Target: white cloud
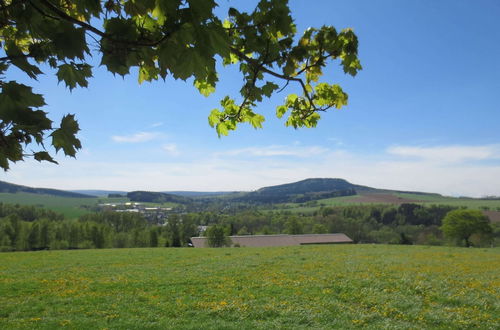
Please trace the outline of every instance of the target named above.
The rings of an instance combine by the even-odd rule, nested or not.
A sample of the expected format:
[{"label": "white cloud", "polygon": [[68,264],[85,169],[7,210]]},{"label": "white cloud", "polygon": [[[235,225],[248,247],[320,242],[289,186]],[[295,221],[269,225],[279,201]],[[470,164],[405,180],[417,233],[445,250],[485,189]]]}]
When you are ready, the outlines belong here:
[{"label": "white cloud", "polygon": [[180,153],[178,149],[176,144],[172,143],[168,143],[170,144],[164,144],[162,147],[163,150],[169,154],[173,156],[178,156]]},{"label": "white cloud", "polygon": [[275,145],[260,147],[250,147],[246,148],[236,149],[220,152],[213,154],[216,156],[237,156],[260,157],[272,157],[287,156],[304,158],[321,155],[326,153],[330,151],[329,149],[323,147],[317,146],[301,147],[295,144],[292,146]]},{"label": "white cloud", "polygon": [[475,146],[469,146],[455,145],[453,146],[418,147],[408,146],[394,146],[387,149],[387,153],[399,156],[420,158],[428,161],[454,163],[468,161],[475,161],[491,159],[500,159],[500,147],[497,145]]},{"label": "white cloud", "polygon": [[140,132],[131,135],[117,136],[112,136],[112,140],[116,142],[123,143],[136,143],[145,142],[157,139],[162,137],[163,135],[162,133],[156,132]]}]

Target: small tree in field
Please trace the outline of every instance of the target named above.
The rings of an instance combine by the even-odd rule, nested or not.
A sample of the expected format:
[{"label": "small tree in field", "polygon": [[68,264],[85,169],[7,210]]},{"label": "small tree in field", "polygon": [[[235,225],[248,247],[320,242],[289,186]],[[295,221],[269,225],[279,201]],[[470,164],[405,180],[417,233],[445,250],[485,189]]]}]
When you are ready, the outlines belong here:
[{"label": "small tree in field", "polygon": [[470,239],[473,234],[487,235],[492,233],[492,228],[489,222],[489,218],[480,211],[476,210],[458,209],[459,210],[454,210],[447,213],[442,222],[441,229],[446,237],[457,241],[458,242],[464,242],[466,247],[470,247]]},{"label": "small tree in field", "polygon": [[229,239],[226,235],[224,226],[218,225],[214,225],[209,227],[208,227],[206,231],[207,241],[209,247],[221,247],[230,245]]}]

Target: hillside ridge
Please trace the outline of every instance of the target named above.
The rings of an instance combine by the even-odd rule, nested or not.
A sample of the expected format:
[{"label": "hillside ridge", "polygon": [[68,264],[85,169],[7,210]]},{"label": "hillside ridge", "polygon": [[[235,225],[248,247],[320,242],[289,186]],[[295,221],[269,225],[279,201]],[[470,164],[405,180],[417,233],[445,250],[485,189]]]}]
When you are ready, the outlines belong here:
[{"label": "hillside ridge", "polygon": [[314,200],[345,196],[354,196],[358,194],[377,193],[408,193],[426,195],[441,195],[434,193],[384,189],[375,188],[361,185],[353,184],[346,180],[341,178],[308,178],[300,181],[270,186],[266,186],[253,191],[222,191],[216,192],[182,191],[166,191],[158,192],[137,190],[128,192],[111,190],[77,190],[69,191],[46,188],[36,188],[0,181],[0,192],[11,193],[25,192],[27,193],[42,194],[66,197],[84,198],[88,198],[105,195],[105,193],[119,193],[125,195],[133,201],[142,202],[171,202],[184,204],[189,203],[195,199],[212,199],[223,198],[227,201],[257,203],[279,203],[296,202],[300,203]]},{"label": "hillside ridge", "polygon": [[87,198],[93,198],[97,196],[62,190],[47,188],[39,188],[31,187],[9,183],[10,182],[0,181],[0,192],[5,193],[28,193],[50,195],[62,197]]}]

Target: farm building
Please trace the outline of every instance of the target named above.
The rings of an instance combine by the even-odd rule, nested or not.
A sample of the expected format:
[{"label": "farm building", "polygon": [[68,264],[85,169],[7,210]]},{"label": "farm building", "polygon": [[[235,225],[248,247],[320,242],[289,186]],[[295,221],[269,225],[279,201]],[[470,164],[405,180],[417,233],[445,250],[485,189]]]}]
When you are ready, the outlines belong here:
[{"label": "farm building", "polygon": [[[315,234],[293,235],[254,235],[234,236],[230,236],[231,241],[233,246],[238,245],[242,247],[257,247],[280,246],[305,245],[310,244],[327,244],[348,243],[352,243],[352,240],[344,234],[340,233],[334,234]],[[192,237],[191,240],[194,247],[206,247],[208,246],[206,237]]]}]

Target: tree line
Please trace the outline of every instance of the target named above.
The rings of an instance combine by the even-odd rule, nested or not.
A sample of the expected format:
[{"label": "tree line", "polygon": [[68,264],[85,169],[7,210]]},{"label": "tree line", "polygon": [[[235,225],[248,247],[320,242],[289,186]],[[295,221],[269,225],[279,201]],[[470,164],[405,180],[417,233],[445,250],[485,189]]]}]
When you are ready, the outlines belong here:
[{"label": "tree line", "polygon": [[[24,206],[0,203],[0,251],[21,251],[51,249],[124,248],[135,247],[176,247],[189,246],[191,237],[200,235],[200,226],[208,226],[207,237],[212,234],[227,243],[221,236],[263,234],[299,234],[344,233],[356,243],[410,244],[441,245],[451,243],[466,246],[485,246],[498,245],[500,241],[500,224],[494,223],[490,224],[486,217],[481,218],[482,212],[476,211],[472,216],[480,219],[480,224],[471,218],[471,212],[456,215],[458,211],[465,211],[456,207],[441,205],[426,206],[410,203],[398,205],[367,205],[323,207],[310,214],[302,214],[284,210],[239,209],[226,212],[220,210],[177,214],[170,214],[163,223],[149,222],[143,215],[136,213],[106,211],[86,214],[77,219],[66,219],[61,214],[35,206]],[[448,222],[443,226],[443,218]]]},{"label": "tree line", "polygon": [[190,237],[198,235],[197,227],[190,216],[171,215],[167,223],[161,225],[149,223],[141,214],[108,211],[88,214],[73,220],[65,219],[63,215],[37,207],[13,205],[0,203],[0,251],[15,251],[71,249],[106,248],[151,247],[176,247],[187,246],[190,241]]},{"label": "tree line", "polygon": [[[410,203],[406,203],[398,206],[390,205],[366,205],[323,207],[310,214],[303,214],[286,211],[245,210],[231,214],[220,214],[209,212],[202,212],[195,215],[198,223],[206,225],[216,225],[224,228],[225,236],[236,235],[277,234],[306,234],[343,233],[350,237],[356,243],[413,244],[436,245],[452,244],[468,246],[485,246],[498,245],[500,241],[500,225],[483,219],[483,227],[474,226],[464,229],[457,235],[445,235],[446,230],[443,231],[443,219],[453,211],[458,211],[463,209],[446,205],[436,205],[426,206]],[[482,212],[477,211],[476,217],[482,216]]]}]

